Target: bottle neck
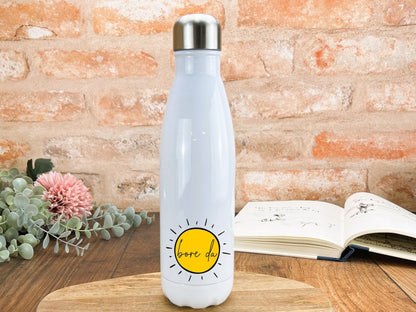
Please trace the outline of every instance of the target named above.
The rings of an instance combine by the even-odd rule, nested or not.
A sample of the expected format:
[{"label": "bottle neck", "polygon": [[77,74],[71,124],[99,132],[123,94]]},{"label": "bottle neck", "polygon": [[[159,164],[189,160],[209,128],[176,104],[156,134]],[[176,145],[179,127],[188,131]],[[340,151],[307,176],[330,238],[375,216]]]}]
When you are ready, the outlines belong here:
[{"label": "bottle neck", "polygon": [[203,74],[215,76],[220,76],[220,51],[214,50],[183,50],[174,52],[175,58],[175,75],[192,75]]}]

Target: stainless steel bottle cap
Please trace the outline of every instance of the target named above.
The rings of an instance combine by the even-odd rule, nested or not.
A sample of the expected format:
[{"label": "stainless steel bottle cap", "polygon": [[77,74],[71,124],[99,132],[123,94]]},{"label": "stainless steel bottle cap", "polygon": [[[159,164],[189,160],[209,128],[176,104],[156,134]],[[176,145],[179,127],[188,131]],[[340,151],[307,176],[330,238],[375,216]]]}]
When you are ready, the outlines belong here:
[{"label": "stainless steel bottle cap", "polygon": [[206,49],[209,50],[221,50],[221,29],[220,24],[216,18],[210,15],[204,14],[189,14],[181,17],[175,22],[173,32],[173,51],[184,50]]}]

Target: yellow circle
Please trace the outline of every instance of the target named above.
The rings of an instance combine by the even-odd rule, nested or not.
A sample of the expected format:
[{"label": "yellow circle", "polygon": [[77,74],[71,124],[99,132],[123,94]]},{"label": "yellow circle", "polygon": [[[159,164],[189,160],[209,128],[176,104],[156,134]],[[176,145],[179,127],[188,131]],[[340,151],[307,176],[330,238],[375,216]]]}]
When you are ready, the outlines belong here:
[{"label": "yellow circle", "polygon": [[177,261],[182,268],[192,273],[203,273],[209,271],[216,263],[218,259],[220,250],[218,239],[208,230],[200,228],[191,228],[181,233],[177,239],[175,245],[175,256]]}]

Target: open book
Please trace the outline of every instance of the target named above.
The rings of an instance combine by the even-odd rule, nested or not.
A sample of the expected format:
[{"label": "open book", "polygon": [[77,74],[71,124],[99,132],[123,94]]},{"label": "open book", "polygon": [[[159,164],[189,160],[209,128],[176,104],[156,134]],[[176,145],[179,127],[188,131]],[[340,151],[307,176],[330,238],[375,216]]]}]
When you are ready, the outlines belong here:
[{"label": "open book", "polygon": [[319,201],[287,201],[249,202],[239,213],[235,218],[235,250],[239,251],[302,257],[319,259],[344,260],[348,258],[356,248],[364,249],[373,252],[406,259],[416,261],[416,215],[376,195],[361,192],[352,195],[345,201],[345,208]]}]

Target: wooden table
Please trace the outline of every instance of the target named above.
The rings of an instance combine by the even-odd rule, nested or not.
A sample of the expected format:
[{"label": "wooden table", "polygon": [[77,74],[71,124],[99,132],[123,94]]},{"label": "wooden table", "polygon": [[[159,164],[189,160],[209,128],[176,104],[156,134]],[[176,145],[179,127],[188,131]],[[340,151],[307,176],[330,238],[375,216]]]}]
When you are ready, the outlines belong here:
[{"label": "wooden table", "polygon": [[[83,257],[75,257],[74,252],[68,253],[53,254],[53,244],[44,251],[40,245],[36,248],[34,258],[30,261],[14,258],[8,263],[0,264],[0,312],[26,312],[35,311],[40,300],[49,293],[57,289],[71,285],[118,277],[159,271],[159,231],[158,214],[155,222],[150,225],[143,225],[137,229],[128,230],[122,238],[114,238],[109,241],[94,239]],[[359,252],[345,263],[276,256],[259,255],[246,253],[236,253],[235,262],[235,270],[261,273],[293,279],[312,285],[326,293],[337,311],[416,311],[416,263],[383,256],[379,256],[364,252]]]}]

